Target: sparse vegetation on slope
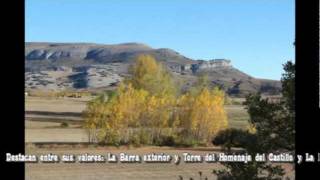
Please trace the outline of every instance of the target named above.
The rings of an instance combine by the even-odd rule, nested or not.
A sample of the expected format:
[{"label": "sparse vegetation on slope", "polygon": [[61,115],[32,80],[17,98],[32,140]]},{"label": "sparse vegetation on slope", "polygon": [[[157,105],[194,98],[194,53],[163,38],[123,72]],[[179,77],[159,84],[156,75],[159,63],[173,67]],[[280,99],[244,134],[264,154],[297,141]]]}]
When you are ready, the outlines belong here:
[{"label": "sparse vegetation on slope", "polygon": [[197,77],[203,73],[208,73],[209,87],[218,86],[222,88],[228,94],[233,96],[244,97],[246,94],[259,92],[267,94],[280,94],[281,85],[279,81],[259,79],[254,78],[240,71],[231,65],[231,61],[223,59],[217,59],[208,61],[200,60],[193,60],[184,56],[173,50],[165,48],[158,49],[154,49],[146,45],[138,43],[129,43],[114,45],[91,44],[83,43],[26,43],[25,65],[26,75],[25,85],[27,89],[53,90],[76,89],[95,89],[100,92],[108,88],[112,88],[126,77],[130,75],[128,67],[133,63],[135,58],[142,54],[152,55],[157,61],[162,63],[163,67],[172,73],[172,78],[176,80],[181,80],[183,87],[186,91],[193,86]]}]

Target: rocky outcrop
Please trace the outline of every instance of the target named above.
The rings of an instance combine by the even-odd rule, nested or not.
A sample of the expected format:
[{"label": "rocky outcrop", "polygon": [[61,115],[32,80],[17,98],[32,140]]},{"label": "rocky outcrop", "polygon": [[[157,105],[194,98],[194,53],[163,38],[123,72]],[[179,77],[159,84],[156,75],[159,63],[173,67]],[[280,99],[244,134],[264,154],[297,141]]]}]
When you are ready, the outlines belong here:
[{"label": "rocky outcrop", "polygon": [[202,60],[198,60],[198,63],[190,65],[192,66],[190,67],[193,72],[196,72],[200,70],[209,70],[219,68],[228,68],[233,66],[231,66],[231,62],[230,60],[222,59],[215,59],[207,61]]},{"label": "rocky outcrop", "polygon": [[191,71],[194,73],[196,73],[200,71],[207,71],[214,70],[220,68],[232,68],[231,61],[232,60],[220,59],[213,59],[211,60],[206,61],[204,60],[198,60],[193,62],[195,63],[187,64],[182,64],[170,65],[169,68],[171,68],[173,71],[182,73],[185,72]]}]

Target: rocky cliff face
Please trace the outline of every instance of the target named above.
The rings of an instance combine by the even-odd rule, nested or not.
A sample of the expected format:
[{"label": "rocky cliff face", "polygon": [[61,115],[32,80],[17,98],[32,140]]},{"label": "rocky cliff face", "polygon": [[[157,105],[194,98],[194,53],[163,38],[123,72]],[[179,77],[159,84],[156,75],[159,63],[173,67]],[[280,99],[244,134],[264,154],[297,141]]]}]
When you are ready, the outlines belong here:
[{"label": "rocky cliff face", "polygon": [[181,64],[169,65],[169,68],[176,72],[181,73],[189,72],[196,73],[200,71],[212,71],[210,70],[233,68],[230,60],[222,59],[213,59],[211,60],[206,61],[204,60],[198,60],[191,63],[185,64]]},{"label": "rocky cliff face", "polygon": [[75,89],[84,89],[105,88],[112,87],[128,75],[128,68],[138,54],[148,54],[153,56],[160,62],[167,66],[169,70],[173,73],[175,78],[182,80],[185,88],[189,88],[194,83],[197,76],[203,72],[207,73],[212,86],[218,85],[226,90],[230,94],[239,95],[253,92],[272,93],[278,93],[281,85],[278,81],[256,79],[238,70],[232,66],[230,60],[222,59],[215,59],[207,61],[203,60],[193,60],[184,56],[173,50],[165,48],[158,49],[154,49],[144,44],[138,43],[128,43],[113,45],[107,45],[84,43],[26,43],[25,60],[26,80],[25,78],[26,89],[41,89],[52,90]]},{"label": "rocky cliff face", "polygon": [[190,67],[193,72],[196,72],[200,70],[208,70],[220,68],[231,68],[231,62],[230,60],[222,59],[213,59],[208,61],[200,60],[196,63],[191,65],[191,67]]}]

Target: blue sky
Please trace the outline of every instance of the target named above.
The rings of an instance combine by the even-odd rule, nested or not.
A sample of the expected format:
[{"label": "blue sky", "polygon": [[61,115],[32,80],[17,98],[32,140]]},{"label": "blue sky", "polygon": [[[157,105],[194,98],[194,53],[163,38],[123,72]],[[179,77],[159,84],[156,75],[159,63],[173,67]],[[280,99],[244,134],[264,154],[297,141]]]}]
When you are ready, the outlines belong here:
[{"label": "blue sky", "polygon": [[25,41],[30,42],[87,42],[109,44],[131,42],[138,42],[146,44],[154,48],[171,48],[188,57],[195,59],[204,59],[223,58],[230,59],[235,67],[255,77],[270,79],[280,79],[282,71],[282,64],[289,60],[294,60],[294,23],[295,13],[294,0],[173,0],[72,0],[26,0],[26,18]]}]

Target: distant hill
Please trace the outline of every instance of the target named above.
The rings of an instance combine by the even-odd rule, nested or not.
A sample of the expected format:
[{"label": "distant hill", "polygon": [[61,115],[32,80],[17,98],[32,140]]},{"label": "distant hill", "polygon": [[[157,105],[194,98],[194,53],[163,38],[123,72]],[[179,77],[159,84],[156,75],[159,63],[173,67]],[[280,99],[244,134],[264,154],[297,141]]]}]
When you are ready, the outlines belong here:
[{"label": "distant hill", "polygon": [[280,81],[258,79],[250,76],[233,67],[230,60],[222,59],[216,59],[208,61],[200,60],[195,60],[186,57],[171,49],[164,48],[156,49],[144,44],[138,43],[127,43],[111,45],[88,43],[67,43],[27,42],[25,48],[25,65],[26,77],[25,81],[27,90],[36,89],[58,90],[69,89],[97,89],[112,88],[128,74],[128,67],[136,56],[140,54],[149,54],[167,66],[177,80],[181,83],[185,90],[194,84],[198,75],[205,73],[207,74],[212,86],[218,85],[223,88],[228,94],[238,96],[243,96],[249,93],[260,92],[266,94],[279,94],[281,86]]}]

